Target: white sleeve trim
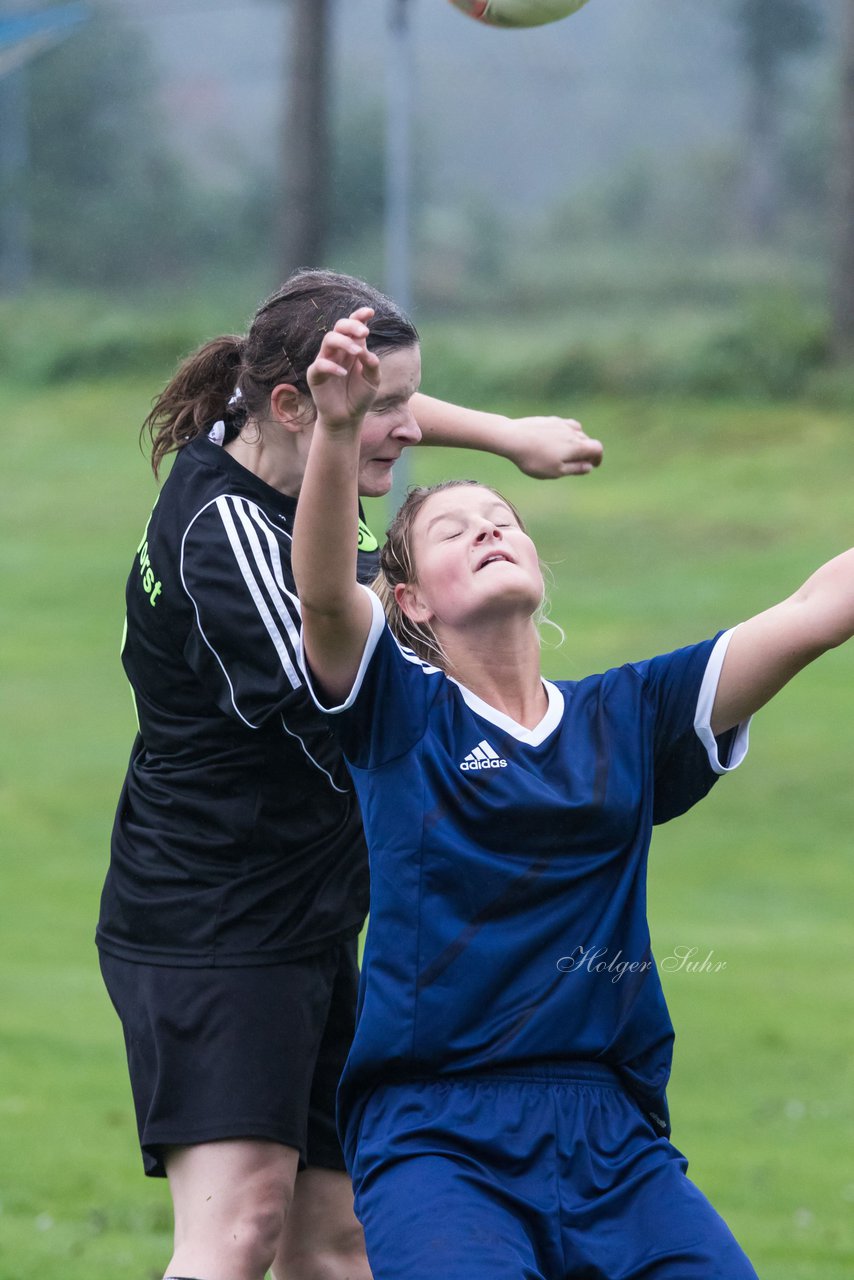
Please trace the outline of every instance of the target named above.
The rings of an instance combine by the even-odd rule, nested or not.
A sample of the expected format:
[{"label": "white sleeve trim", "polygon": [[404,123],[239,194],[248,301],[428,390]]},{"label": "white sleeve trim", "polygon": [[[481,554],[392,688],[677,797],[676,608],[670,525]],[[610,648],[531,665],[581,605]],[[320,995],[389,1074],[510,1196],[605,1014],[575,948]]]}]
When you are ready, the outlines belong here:
[{"label": "white sleeve trim", "polygon": [[362,590],[366,592],[370,600],[372,608],[371,626],[366,640],[359,667],[354,680],[353,686],[346,700],[338,706],[330,707],[321,700],[314,687],[313,676],[307,662],[304,647],[304,637],[300,635],[299,662],[305,678],[306,686],[312,699],[319,710],[327,714],[339,714],[352,707],[361,688],[368,666],[386,625],[386,619],[382,604],[376,594],[364,584],[359,584]]},{"label": "white sleeve trim", "polygon": [[723,663],[734,629],[731,629],[720,636],[715,645],[709,658],[699,693],[693,728],[706,749],[711,767],[716,774],[722,775],[733,771],[742,763],[748,751],[751,716],[737,726],[727,765],[721,762],[717,740],[712,732],[711,725],[712,713]]}]

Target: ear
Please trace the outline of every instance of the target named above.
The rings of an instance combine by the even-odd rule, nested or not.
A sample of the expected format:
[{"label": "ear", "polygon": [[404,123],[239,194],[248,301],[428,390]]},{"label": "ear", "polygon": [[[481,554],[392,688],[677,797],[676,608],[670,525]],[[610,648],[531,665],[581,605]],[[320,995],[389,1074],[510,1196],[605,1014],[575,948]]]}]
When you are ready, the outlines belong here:
[{"label": "ear", "polygon": [[270,402],[270,413],[272,418],[288,429],[293,430],[302,430],[305,425],[305,410],[311,403],[309,399],[301,394],[292,384],[277,384],[271,393]]},{"label": "ear", "polygon": [[415,623],[429,623],[434,615],[414,584],[397,584],[394,589],[395,601],[400,609],[409,620]]}]

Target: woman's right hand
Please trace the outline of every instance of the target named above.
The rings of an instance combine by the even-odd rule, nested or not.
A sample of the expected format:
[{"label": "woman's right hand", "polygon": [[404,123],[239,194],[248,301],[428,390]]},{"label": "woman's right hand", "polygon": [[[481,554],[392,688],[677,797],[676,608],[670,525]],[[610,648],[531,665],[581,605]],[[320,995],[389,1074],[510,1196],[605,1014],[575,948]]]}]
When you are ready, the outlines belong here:
[{"label": "woman's right hand", "polygon": [[356,309],[349,317],[339,319],[331,330],[325,333],[317,357],[307,371],[307,379],[319,419],[330,433],[337,434],[359,429],[376,396],[379,384],[379,357],[367,348],[368,322],[374,313],[370,307]]}]

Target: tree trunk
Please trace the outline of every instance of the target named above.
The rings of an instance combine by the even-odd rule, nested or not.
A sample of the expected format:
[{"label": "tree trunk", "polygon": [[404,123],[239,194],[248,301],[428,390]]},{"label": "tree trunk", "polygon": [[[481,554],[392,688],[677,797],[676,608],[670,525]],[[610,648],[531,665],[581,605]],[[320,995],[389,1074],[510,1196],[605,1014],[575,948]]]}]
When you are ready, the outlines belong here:
[{"label": "tree trunk", "polygon": [[277,227],[277,257],[282,278],[299,266],[324,266],[328,226],[328,191],[330,156],[329,131],[329,90],[330,0],[290,0],[291,14],[289,45],[287,52],[289,81],[281,137],[281,194]]},{"label": "tree trunk", "polygon": [[832,334],[834,353],[838,360],[854,361],[854,0],[846,0],[845,26],[843,38],[843,54],[840,90],[838,143],[833,231],[833,267],[831,288]]}]

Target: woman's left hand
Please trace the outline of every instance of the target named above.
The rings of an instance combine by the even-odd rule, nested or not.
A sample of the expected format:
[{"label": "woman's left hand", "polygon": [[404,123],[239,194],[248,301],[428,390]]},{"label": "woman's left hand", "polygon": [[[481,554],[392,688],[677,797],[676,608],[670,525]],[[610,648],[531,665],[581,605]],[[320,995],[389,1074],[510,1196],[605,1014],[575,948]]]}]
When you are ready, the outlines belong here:
[{"label": "woman's left hand", "polygon": [[588,473],[602,463],[603,449],[601,442],[588,436],[577,421],[553,416],[534,416],[508,420],[508,426],[511,433],[510,442],[503,452],[523,473],[538,479],[548,479]]},{"label": "woman's left hand", "polygon": [[307,380],[318,415],[330,432],[345,431],[360,427],[363,419],[375,399],[379,383],[379,358],[367,349],[368,323],[374,313],[371,308],[358,308],[348,317],[339,319],[331,330],[325,333],[317,357],[307,371]]}]

